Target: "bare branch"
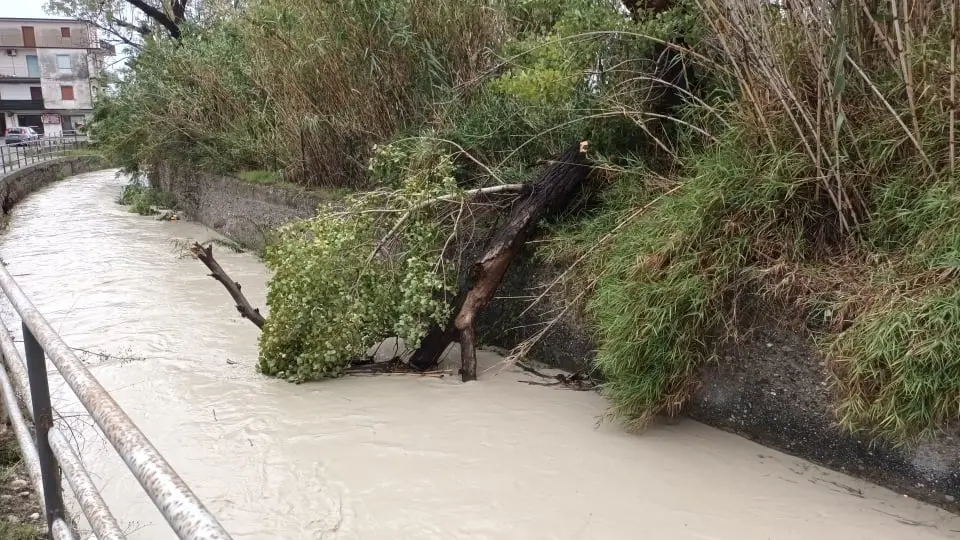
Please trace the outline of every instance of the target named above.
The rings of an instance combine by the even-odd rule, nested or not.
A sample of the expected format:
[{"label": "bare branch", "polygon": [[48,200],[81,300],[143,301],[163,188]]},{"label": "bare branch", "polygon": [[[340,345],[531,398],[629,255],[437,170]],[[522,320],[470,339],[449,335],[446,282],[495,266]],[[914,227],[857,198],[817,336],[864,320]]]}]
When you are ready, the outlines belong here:
[{"label": "bare branch", "polygon": [[[373,259],[394,236],[398,233],[402,226],[409,218],[414,213],[428,206],[442,202],[447,202],[454,201],[460,198],[459,194],[453,194],[439,197],[425,201],[415,206],[403,214],[397,222],[385,236],[379,241],[370,255],[369,260]],[[523,190],[525,184],[505,184],[494,186],[470,190],[463,192],[463,199],[471,198],[483,195],[512,192],[519,193]]]},{"label": "bare branch", "polygon": [[259,328],[263,327],[265,320],[258,308],[253,308],[249,302],[242,293],[240,284],[232,279],[222,268],[214,258],[212,251],[212,246],[203,247],[200,243],[195,242],[191,248],[191,251],[211,272],[210,276],[220,282],[226,289],[234,301],[237,309],[241,316],[249,320]]},{"label": "bare branch", "polygon": [[143,36],[148,35],[152,33],[152,29],[145,24],[138,25],[119,19],[108,17],[108,20],[110,23],[123,28],[127,28],[132,30],[138,33]]}]

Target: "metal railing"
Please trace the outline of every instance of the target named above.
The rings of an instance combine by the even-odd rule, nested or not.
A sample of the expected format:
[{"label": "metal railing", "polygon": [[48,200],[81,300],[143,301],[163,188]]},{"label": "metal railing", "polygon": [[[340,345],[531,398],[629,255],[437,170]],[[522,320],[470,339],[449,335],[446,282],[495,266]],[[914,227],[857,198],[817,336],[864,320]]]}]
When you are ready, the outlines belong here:
[{"label": "metal railing", "polygon": [[[73,532],[66,519],[61,487],[61,473],[71,488],[95,536],[100,540],[122,540],[126,537],[73,449],[54,421],[48,382],[45,355],[49,359],[180,539],[185,540],[231,540],[230,536],[89,371],[35,307],[3,265],[0,263],[0,287],[21,319],[26,364],[22,359],[9,331],[0,323],[0,397],[3,403],[0,407],[14,431],[27,469],[44,509],[51,538],[55,540],[74,540]],[[21,396],[24,409],[35,422],[33,436],[21,411],[16,392]]]},{"label": "metal railing", "polygon": [[14,78],[34,78],[38,79],[41,77],[41,73],[37,66],[32,69],[26,64],[18,64],[13,62],[4,66],[2,75],[0,73],[0,83],[5,79]]},{"label": "metal railing", "polygon": [[65,156],[70,151],[87,147],[87,137],[75,133],[59,137],[42,138],[16,143],[0,145],[0,173],[5,173],[36,163],[54,158]]}]

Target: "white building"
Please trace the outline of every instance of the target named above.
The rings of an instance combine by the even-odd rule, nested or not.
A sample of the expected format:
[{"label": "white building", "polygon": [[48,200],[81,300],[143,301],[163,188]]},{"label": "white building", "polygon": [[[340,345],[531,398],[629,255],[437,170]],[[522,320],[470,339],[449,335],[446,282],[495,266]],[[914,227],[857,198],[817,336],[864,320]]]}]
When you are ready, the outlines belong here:
[{"label": "white building", "polygon": [[115,53],[111,47],[100,43],[94,26],[85,22],[69,19],[34,19],[0,18],[0,128],[27,126],[43,132],[45,136],[59,136],[64,130],[74,130],[78,123],[87,124],[92,111],[94,101],[99,97],[103,71],[103,59]]}]

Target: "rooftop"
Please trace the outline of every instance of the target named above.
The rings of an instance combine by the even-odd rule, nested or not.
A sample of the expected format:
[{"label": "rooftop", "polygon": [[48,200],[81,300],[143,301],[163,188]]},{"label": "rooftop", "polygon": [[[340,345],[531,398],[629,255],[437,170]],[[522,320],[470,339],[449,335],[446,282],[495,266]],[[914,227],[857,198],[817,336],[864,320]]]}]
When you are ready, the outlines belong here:
[{"label": "rooftop", "polygon": [[48,23],[65,23],[88,24],[92,24],[88,21],[78,19],[62,18],[31,18],[9,17],[0,17],[0,22],[25,22]]}]

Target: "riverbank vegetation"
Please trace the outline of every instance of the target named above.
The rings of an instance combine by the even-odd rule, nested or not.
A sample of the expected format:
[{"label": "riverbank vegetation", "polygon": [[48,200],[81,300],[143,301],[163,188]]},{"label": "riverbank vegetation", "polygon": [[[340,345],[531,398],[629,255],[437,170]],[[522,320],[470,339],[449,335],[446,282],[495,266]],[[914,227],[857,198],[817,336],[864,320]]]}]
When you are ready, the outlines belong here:
[{"label": "riverbank vegetation", "polygon": [[40,518],[40,514],[43,510],[39,505],[28,480],[26,470],[20,456],[16,439],[11,429],[0,429],[0,538],[7,540],[39,540],[47,538],[45,523]]},{"label": "riverbank vegetation", "polygon": [[131,212],[146,216],[154,215],[158,213],[160,209],[174,209],[176,205],[174,198],[169,194],[138,181],[135,181],[124,186],[117,200],[117,203],[128,207]]},{"label": "riverbank vegetation", "polygon": [[661,411],[676,412],[690,396],[699,370],[738,327],[738,309],[758,297],[802,316],[826,359],[825,375],[835,390],[837,417],[842,426],[900,443],[930,436],[960,420],[960,194],[957,190],[957,8],[955,3],[890,0],[792,0],[781,5],[761,0],[697,0],[609,2],[598,0],[405,0],[383,4],[350,0],[253,0],[245,10],[207,24],[184,24],[181,39],[148,37],[115,96],[100,106],[92,129],[105,151],[133,172],[170,159],[212,172],[271,171],[296,185],[353,189],[346,203],[320,209],[317,218],[284,226],[266,258],[274,273],[260,355],[263,372],[303,380],[339,374],[349,362],[384,337],[400,335],[415,345],[431,326],[445,320],[458,283],[460,248],[502,201],[471,197],[470,189],[530,182],[541,162],[581,139],[590,140],[594,172],[577,206],[546,224],[538,254],[567,269],[563,276],[580,282],[569,308],[583,311],[599,343],[595,365],[615,414],[639,428]]}]

